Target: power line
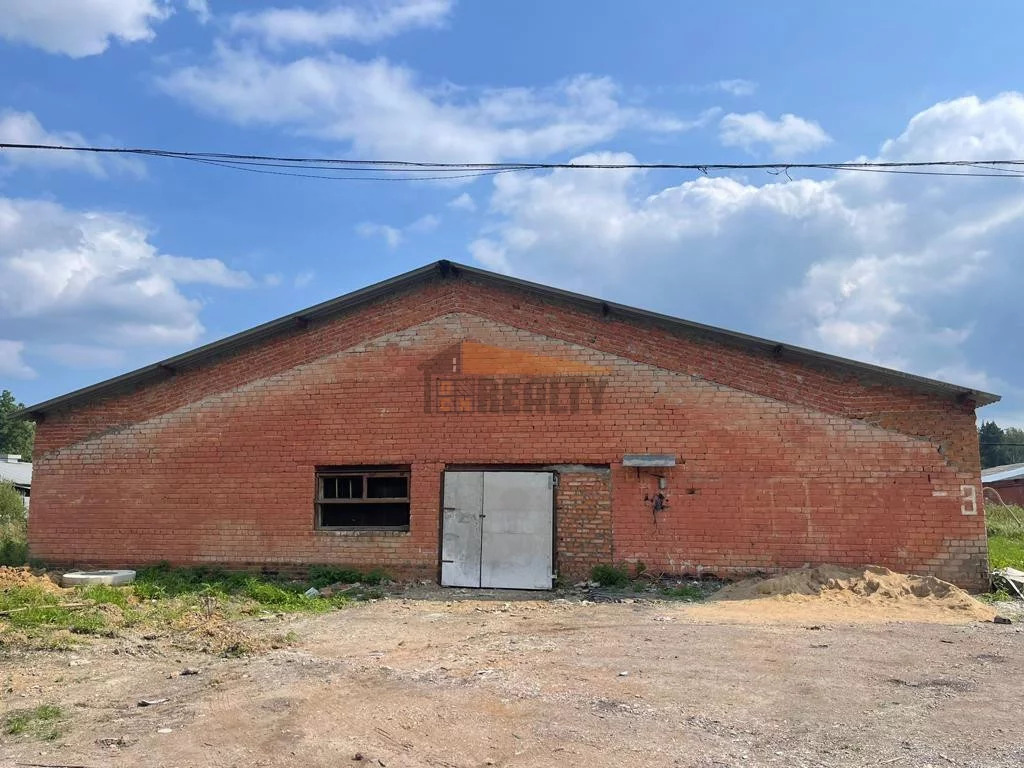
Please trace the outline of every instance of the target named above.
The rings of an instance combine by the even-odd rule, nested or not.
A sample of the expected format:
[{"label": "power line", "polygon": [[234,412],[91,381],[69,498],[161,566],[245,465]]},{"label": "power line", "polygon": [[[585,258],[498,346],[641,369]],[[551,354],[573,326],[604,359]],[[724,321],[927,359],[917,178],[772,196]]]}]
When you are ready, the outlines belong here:
[{"label": "power line", "polygon": [[[701,173],[762,170],[776,175],[785,174],[788,179],[790,170],[825,171],[850,171],[938,176],[993,177],[1024,178],[1024,160],[958,160],[815,163],[639,163],[443,162],[315,157],[294,157],[269,155],[183,151],[149,148],[128,148],[18,143],[0,143],[0,150],[16,150],[129,155],[184,160],[262,174],[338,180],[406,181],[454,179],[536,170],[664,170],[691,171]],[[340,171],[351,175],[337,175]]]},{"label": "power line", "polygon": [[[417,181],[468,178],[483,176],[489,176],[509,172],[516,169],[510,169],[435,176],[343,176],[266,170],[248,167],[244,164],[239,164],[192,157],[182,157],[181,159],[244,171],[281,176],[325,179],[333,180],[378,181]],[[297,168],[295,169],[314,167],[310,166],[278,164],[278,167]]]}]

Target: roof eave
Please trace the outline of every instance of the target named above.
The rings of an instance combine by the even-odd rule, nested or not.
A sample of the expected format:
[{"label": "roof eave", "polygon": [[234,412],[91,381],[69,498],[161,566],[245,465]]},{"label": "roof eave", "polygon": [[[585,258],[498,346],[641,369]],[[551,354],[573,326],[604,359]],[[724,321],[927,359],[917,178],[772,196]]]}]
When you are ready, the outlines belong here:
[{"label": "roof eave", "polygon": [[672,327],[682,327],[718,338],[727,338],[740,345],[771,353],[777,357],[783,355],[791,359],[795,357],[886,377],[895,377],[922,388],[928,388],[936,393],[974,401],[979,407],[1001,401],[999,395],[893,369],[755,336],[603,300],[460,264],[451,264],[458,269],[485,280],[516,285],[528,290],[545,293],[599,310],[604,314],[655,322]]},{"label": "roof eave", "polygon": [[596,310],[605,316],[614,315],[624,318],[656,323],[672,329],[685,329],[747,348],[770,353],[774,356],[807,361],[902,381],[912,388],[927,390],[936,394],[974,402],[978,406],[993,404],[1002,398],[998,395],[867,363],[636,308],[444,260],[441,260],[268,322],[155,363],[22,409],[13,415],[19,418],[38,419],[49,410],[78,402],[116,387],[166,375],[186,365],[191,365],[284,331],[302,327],[311,320],[357,306],[398,289],[406,288],[436,276],[442,278],[465,273],[483,281],[505,286],[513,286]]},{"label": "roof eave", "polygon": [[47,411],[88,397],[123,384],[140,383],[151,377],[172,373],[185,364],[191,365],[274,334],[301,326],[313,319],[359,305],[398,288],[405,287],[442,271],[438,269],[439,261],[371,285],[350,293],[289,314],[157,362],[24,408],[12,415],[18,418],[36,418]]}]

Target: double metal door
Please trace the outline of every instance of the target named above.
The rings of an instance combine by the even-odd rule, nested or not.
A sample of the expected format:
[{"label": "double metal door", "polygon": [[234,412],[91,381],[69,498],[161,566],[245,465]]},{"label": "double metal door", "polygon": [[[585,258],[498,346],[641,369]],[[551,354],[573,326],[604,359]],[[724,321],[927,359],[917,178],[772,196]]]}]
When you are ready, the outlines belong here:
[{"label": "double metal door", "polygon": [[502,471],[451,471],[444,474],[441,584],[449,586],[528,589],[550,589],[552,585],[553,533],[553,474],[548,472]]}]

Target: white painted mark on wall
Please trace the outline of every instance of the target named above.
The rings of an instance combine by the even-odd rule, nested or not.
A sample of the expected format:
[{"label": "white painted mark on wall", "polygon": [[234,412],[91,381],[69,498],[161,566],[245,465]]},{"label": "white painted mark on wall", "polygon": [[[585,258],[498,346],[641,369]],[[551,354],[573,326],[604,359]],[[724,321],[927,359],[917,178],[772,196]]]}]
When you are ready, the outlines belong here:
[{"label": "white painted mark on wall", "polygon": [[961,508],[962,515],[977,515],[977,510],[976,485],[961,485],[961,497],[962,501]]}]

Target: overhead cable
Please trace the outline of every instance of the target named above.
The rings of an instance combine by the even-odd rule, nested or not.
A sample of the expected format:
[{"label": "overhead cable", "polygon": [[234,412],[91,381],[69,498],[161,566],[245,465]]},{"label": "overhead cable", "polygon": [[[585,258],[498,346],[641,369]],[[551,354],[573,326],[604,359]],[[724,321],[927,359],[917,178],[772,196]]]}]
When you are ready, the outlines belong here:
[{"label": "overhead cable", "polygon": [[177,159],[264,174],[349,181],[415,181],[457,179],[516,172],[544,170],[669,170],[695,172],[706,175],[716,172],[764,171],[776,175],[784,174],[791,180],[790,171],[845,171],[939,176],[996,177],[1018,178],[1024,175],[1024,159],[988,160],[872,161],[803,163],[791,162],[749,163],[618,163],[584,162],[553,163],[545,162],[447,162],[290,156],[170,150],[166,149],[17,143],[0,143],[0,150],[109,154]]}]

